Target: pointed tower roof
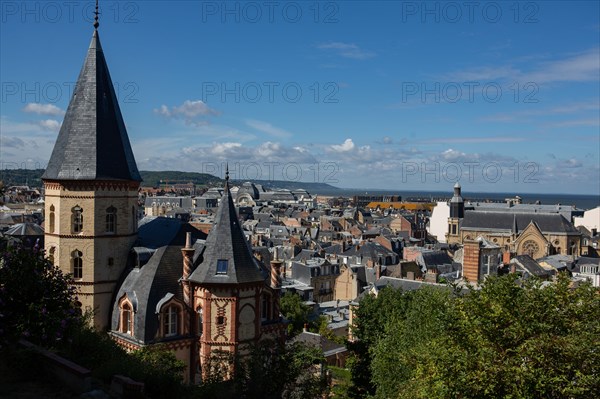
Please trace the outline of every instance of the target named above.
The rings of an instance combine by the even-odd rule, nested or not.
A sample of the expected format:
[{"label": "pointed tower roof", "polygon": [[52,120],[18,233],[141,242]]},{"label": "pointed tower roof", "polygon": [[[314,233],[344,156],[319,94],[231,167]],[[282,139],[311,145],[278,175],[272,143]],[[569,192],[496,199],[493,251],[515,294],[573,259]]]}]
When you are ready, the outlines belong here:
[{"label": "pointed tower roof", "polygon": [[[41,178],[51,180],[117,180],[142,181],[136,164],[107,65],[100,42],[98,31],[95,28],[84,64],[80,73],[45,173]],[[98,28],[97,18],[94,27]]]},{"label": "pointed tower roof", "polygon": [[229,186],[229,176],[227,171],[224,194],[219,205],[213,227],[209,233],[206,242],[206,249],[203,255],[203,260],[189,277],[190,281],[209,284],[238,284],[260,282],[264,282],[267,277],[252,254],[248,243],[245,237],[238,219]]}]

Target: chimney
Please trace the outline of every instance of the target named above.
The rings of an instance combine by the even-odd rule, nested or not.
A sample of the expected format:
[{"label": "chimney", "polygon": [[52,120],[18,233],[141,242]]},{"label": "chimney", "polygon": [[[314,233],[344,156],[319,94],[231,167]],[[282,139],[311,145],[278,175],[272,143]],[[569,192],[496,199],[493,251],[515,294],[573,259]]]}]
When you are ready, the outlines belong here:
[{"label": "chimney", "polygon": [[303,330],[303,332],[308,332],[308,323],[304,323]]},{"label": "chimney", "polygon": [[271,261],[271,282],[270,284],[272,289],[281,289],[282,284],[281,267],[283,262],[280,260],[276,258]]},{"label": "chimney", "polygon": [[185,247],[181,249],[183,258],[183,273],[182,277],[183,291],[184,300],[186,304],[191,304],[191,288],[188,281],[187,281],[192,271],[192,267],[194,252],[192,245],[192,241],[191,232],[186,232],[186,240]]},{"label": "chimney", "polygon": [[380,263],[378,263],[375,265],[376,281],[380,279],[381,275],[381,270],[382,268]]}]

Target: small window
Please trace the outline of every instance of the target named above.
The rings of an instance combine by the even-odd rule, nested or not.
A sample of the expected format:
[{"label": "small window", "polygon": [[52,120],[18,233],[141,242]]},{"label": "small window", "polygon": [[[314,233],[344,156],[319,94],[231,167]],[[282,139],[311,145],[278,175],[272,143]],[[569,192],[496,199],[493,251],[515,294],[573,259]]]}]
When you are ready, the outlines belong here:
[{"label": "small window", "polygon": [[117,211],[115,207],[111,206],[106,211],[106,232],[109,233],[115,233],[116,231],[116,217]]},{"label": "small window", "polygon": [[83,212],[82,208],[77,205],[73,208],[72,209],[72,232],[75,233],[81,233],[83,229]]},{"label": "small window", "polygon": [[52,205],[50,206],[49,225],[49,231],[50,233],[54,233],[55,229],[55,209],[54,205]]},{"label": "small window", "polygon": [[178,334],[178,310],[176,306],[169,306],[166,310],[163,316],[164,318],[163,322],[164,330],[164,336],[172,336]]},{"label": "small window", "polygon": [[125,302],[122,306],[121,332],[129,334],[132,334],[133,326],[133,317],[132,310],[129,304]]},{"label": "small window", "polygon": [[228,264],[228,260],[219,259],[217,262],[217,274],[227,274]]},{"label": "small window", "polygon": [[198,332],[197,330],[198,335],[202,335],[203,333],[203,313],[202,308],[198,308],[197,313],[197,324]]},{"label": "small window", "polygon": [[77,279],[81,279],[83,276],[83,271],[82,252],[78,250],[76,250],[71,253],[72,259],[72,266],[73,278]]}]

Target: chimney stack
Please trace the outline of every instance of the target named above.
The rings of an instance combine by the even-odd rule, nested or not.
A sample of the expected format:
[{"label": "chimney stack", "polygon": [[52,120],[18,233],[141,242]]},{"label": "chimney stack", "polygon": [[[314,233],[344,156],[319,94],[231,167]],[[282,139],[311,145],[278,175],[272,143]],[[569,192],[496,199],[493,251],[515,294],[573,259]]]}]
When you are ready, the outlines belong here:
[{"label": "chimney stack", "polygon": [[183,272],[182,279],[184,300],[186,304],[190,304],[191,298],[191,289],[188,281],[187,281],[192,271],[193,257],[195,252],[192,246],[192,241],[191,232],[186,232],[186,240],[185,247],[181,249],[183,258]]}]

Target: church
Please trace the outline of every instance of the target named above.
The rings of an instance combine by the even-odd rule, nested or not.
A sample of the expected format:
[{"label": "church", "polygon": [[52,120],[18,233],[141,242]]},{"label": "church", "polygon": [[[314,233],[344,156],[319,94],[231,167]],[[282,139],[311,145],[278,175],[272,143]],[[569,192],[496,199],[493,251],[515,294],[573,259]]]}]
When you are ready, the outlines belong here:
[{"label": "church", "polygon": [[208,360],[217,354],[244,355],[252,344],[263,339],[283,340],[285,333],[285,324],[280,316],[281,262],[273,259],[267,266],[254,257],[240,225],[230,190],[228,173],[214,225],[208,235],[181,220],[158,217],[138,218],[138,193],[141,180],[99,37],[97,7],[92,39],[43,178],[45,192],[45,247],[48,258],[64,272],[72,275],[82,310],[93,310],[93,323],[98,330],[107,331],[120,345],[131,350],[158,343],[164,344],[188,365],[185,381],[198,381]]}]

